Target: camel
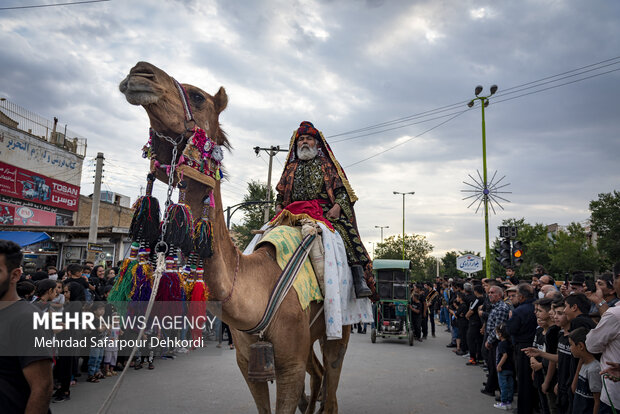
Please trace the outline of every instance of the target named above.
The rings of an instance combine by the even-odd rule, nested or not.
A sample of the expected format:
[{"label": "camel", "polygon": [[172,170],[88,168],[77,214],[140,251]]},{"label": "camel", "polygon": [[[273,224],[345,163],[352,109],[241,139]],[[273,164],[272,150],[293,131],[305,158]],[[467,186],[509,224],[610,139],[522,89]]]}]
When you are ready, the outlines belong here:
[{"label": "camel", "polygon": [[[334,413],[338,411],[336,393],[351,329],[343,329],[342,340],[326,340],[324,317],[318,317],[313,325],[309,325],[320,310],[320,304],[314,302],[303,312],[295,292],[290,290],[263,337],[274,346],[276,382],[276,413],[294,413],[299,404],[301,412],[314,413],[319,393],[322,395],[321,412]],[[205,277],[211,292],[211,299],[223,302],[221,319],[230,326],[236,349],[236,360],[250,390],[259,413],[272,413],[267,382],[253,382],[248,380],[249,348],[259,337],[241,332],[252,328],[259,322],[266,307],[270,293],[281,270],[275,260],[275,249],[270,245],[260,247],[252,255],[242,255],[231,239],[224,218],[220,185],[219,179],[212,188],[216,208],[211,215],[214,239],[214,255],[204,261]],[[214,96],[192,85],[183,84],[195,121],[186,122],[181,96],[172,77],[162,70],[147,62],[138,62],[118,87],[130,104],[142,106],[148,114],[151,128],[162,135],[175,138],[184,135],[179,154],[190,134],[193,122],[218,144],[230,148],[230,144],[219,123],[219,115],[226,108],[228,100],[225,90],[222,86]],[[187,179],[186,201],[195,217],[200,217],[204,198],[212,190],[202,183]],[[172,144],[155,135],[152,145],[158,161],[162,164],[170,164]],[[311,393],[309,400],[304,393],[305,371],[310,374]],[[322,365],[313,351],[312,346],[318,339],[321,345]],[[166,172],[160,169],[156,174],[157,178],[168,184]]]}]

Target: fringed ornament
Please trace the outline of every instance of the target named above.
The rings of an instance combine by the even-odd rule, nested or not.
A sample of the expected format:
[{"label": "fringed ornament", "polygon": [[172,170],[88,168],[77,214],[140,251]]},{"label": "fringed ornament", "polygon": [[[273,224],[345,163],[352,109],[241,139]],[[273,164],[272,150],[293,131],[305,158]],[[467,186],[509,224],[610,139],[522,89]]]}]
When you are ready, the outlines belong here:
[{"label": "fringed ornament", "polygon": [[147,175],[147,184],[145,196],[139,197],[133,205],[134,213],[129,231],[129,237],[134,240],[143,240],[147,245],[152,246],[158,239],[160,232],[159,228],[160,218],[160,208],[158,200],[152,195],[153,184],[155,180],[155,176],[152,172]]},{"label": "fringed ornament", "polygon": [[152,283],[153,269],[149,261],[150,251],[149,249],[141,249],[139,253],[139,261],[133,281],[133,288],[131,296],[131,301],[148,301],[150,297],[152,289]]},{"label": "fringed ornament", "polygon": [[[207,297],[207,290],[203,278],[204,269],[200,267],[196,269],[197,278],[193,286],[191,297],[188,309],[188,315],[195,319],[206,314],[207,307],[206,303]],[[199,327],[195,326],[191,329],[192,340],[196,340],[200,338],[202,334],[202,330]]]},{"label": "fringed ornament", "polygon": [[193,219],[191,211],[189,207],[185,202],[185,194],[187,189],[187,185],[184,181],[180,181],[178,185],[179,189],[179,200],[177,204],[173,204],[168,207],[167,212],[168,223],[167,224],[164,239],[169,245],[174,245],[180,248],[184,255],[188,255],[193,247]]},{"label": "fringed ornament", "polygon": [[206,197],[203,202],[203,208],[201,217],[196,220],[194,231],[193,244],[194,250],[201,259],[206,259],[213,256],[213,230],[211,222],[209,220],[209,215],[210,197]]},{"label": "fringed ornament", "polygon": [[119,275],[108,297],[108,302],[122,302],[130,299],[133,285],[133,279],[138,262],[139,243],[135,242],[131,245],[129,258],[125,259],[119,271]]}]

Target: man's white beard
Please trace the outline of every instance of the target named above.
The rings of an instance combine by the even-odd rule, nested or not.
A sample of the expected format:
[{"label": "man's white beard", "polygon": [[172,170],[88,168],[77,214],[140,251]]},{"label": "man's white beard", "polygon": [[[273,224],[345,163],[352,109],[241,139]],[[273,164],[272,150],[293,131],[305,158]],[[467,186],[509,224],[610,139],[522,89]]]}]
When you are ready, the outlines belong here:
[{"label": "man's white beard", "polygon": [[316,157],[318,153],[318,150],[316,146],[315,147],[311,147],[306,145],[303,145],[302,147],[298,149],[298,157],[302,160],[310,160]]}]

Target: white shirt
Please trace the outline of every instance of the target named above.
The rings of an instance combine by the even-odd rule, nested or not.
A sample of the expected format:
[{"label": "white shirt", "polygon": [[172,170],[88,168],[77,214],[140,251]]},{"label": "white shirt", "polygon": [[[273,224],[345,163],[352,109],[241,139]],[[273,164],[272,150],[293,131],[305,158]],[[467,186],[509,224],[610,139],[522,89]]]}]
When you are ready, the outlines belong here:
[{"label": "white shirt", "polygon": [[[590,331],[587,336],[586,343],[586,347],[590,353],[603,353],[600,362],[602,371],[608,367],[607,362],[620,362],[620,307],[610,307],[603,315],[596,328]],[[616,407],[620,406],[620,382],[615,383],[608,379],[605,379],[606,386],[614,406]],[[611,405],[604,387],[601,391],[601,401],[608,405]]]}]

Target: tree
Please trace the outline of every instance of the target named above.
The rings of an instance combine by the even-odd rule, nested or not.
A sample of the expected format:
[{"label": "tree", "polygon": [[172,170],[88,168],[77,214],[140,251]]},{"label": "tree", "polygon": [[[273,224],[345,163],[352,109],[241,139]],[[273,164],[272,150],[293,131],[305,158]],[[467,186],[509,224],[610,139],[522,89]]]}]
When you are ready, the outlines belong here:
[{"label": "tree", "polygon": [[[264,204],[250,204],[239,207],[245,214],[242,224],[238,225],[236,224],[232,225],[232,231],[234,235],[235,244],[242,250],[248,245],[254,236],[251,231],[260,229],[264,223]],[[263,201],[267,200],[267,185],[253,180],[248,183],[248,192],[243,199],[243,203],[255,201]],[[273,189],[271,192],[270,218],[275,214],[274,205],[275,199]]]},{"label": "tree", "polygon": [[596,242],[599,251],[604,257],[608,265],[615,263],[620,261],[620,192],[614,190],[613,193],[602,193],[598,195],[598,200],[594,200],[590,202],[589,208],[591,212],[592,231],[596,232],[598,237]]},{"label": "tree", "polygon": [[[425,261],[427,257],[432,252],[433,247],[426,239],[424,235],[411,234],[413,235],[405,235],[405,260],[411,260],[412,279],[417,280],[421,280],[425,279],[426,272]],[[403,239],[401,235],[397,236],[391,236],[387,238],[381,243],[377,244],[375,250],[375,259],[402,259]]]},{"label": "tree", "polygon": [[602,263],[601,257],[597,249],[589,242],[584,228],[580,224],[572,222],[568,227],[567,231],[559,230],[553,237],[553,249],[551,253],[551,265],[552,269],[561,274],[570,273],[577,270],[586,271],[599,271]]},{"label": "tree", "polygon": [[457,278],[461,276],[458,271],[456,265],[456,260],[459,255],[456,251],[448,251],[441,260],[443,268],[443,275],[449,278]]},{"label": "tree", "polygon": [[[547,233],[547,228],[544,224],[538,223],[533,225],[526,223],[524,218],[518,219],[512,218],[501,221],[503,226],[517,226],[518,235],[516,239],[522,242],[524,246],[523,264],[515,270],[518,277],[528,275],[532,273],[536,264],[544,265],[545,269],[550,270],[551,260],[550,256],[552,247],[552,243]],[[491,273],[495,276],[504,276],[505,270],[495,259],[496,254],[494,249],[499,248],[500,239],[496,238],[491,247]]]}]

